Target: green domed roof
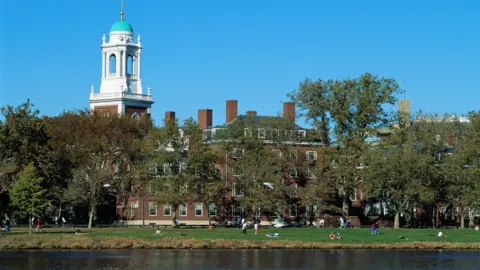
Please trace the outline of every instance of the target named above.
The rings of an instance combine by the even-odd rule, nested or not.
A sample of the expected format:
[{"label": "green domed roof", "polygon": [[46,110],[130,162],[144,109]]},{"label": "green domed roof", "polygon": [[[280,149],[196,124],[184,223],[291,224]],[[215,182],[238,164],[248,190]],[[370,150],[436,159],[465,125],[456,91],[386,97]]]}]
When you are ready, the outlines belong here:
[{"label": "green domed roof", "polygon": [[113,24],[110,31],[112,32],[116,31],[120,31],[131,32],[133,33],[133,28],[130,24],[125,21],[121,20]]}]

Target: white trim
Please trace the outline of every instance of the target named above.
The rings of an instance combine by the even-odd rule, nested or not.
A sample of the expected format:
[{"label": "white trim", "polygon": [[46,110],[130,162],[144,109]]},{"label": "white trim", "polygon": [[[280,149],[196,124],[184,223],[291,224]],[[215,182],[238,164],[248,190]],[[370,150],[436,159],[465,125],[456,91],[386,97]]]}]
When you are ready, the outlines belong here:
[{"label": "white trim", "polygon": [[[158,214],[158,207],[156,203],[154,202],[149,202],[149,216],[157,216]],[[151,214],[152,206],[153,205],[155,210],[155,214],[153,215]]]},{"label": "white trim", "polygon": [[[188,215],[188,204],[184,203],[185,204],[180,204],[179,207],[179,215],[180,217],[184,217]],[[185,206],[185,215],[183,215],[181,214],[181,210],[182,206]]]},{"label": "white trim", "polygon": [[[309,161],[317,160],[317,152],[315,151],[306,151],[306,159]],[[313,159],[310,159],[309,156],[312,152],[313,154]]]},{"label": "white trim", "polygon": [[[172,213],[172,209],[171,205],[165,204],[163,204],[163,216],[170,216],[172,215],[171,211]],[[169,215],[165,215],[165,208],[166,210],[165,206],[168,206],[169,211]]]},{"label": "white trim", "polygon": [[131,217],[134,217],[135,215],[135,209],[136,203],[135,202],[131,202],[130,207]]},{"label": "white trim", "polygon": [[[209,216],[217,216],[218,214],[218,209],[215,203],[210,203],[208,206],[208,210],[207,208],[208,214]],[[211,206],[214,206],[215,213],[216,214],[212,215],[210,211],[211,211]]]},{"label": "white trim", "polygon": [[243,191],[242,193],[242,189],[240,189],[240,193],[242,194],[236,194],[236,188],[235,188],[237,184],[238,183],[233,183],[232,186],[232,196],[244,196]]},{"label": "white trim", "polygon": [[[195,203],[194,208],[195,215],[196,217],[203,216],[203,203]],[[197,209],[198,211],[197,206],[200,205],[200,209],[201,213],[200,215],[197,215]]]},{"label": "white trim", "polygon": [[258,128],[257,130],[258,134],[258,138],[263,139],[265,139],[267,134],[265,133],[267,133],[265,128]]}]

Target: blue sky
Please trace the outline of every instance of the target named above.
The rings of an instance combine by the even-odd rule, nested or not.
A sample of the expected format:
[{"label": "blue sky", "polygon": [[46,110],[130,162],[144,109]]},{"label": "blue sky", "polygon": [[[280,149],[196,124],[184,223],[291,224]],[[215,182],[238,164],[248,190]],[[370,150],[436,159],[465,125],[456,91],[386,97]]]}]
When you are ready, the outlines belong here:
[{"label": "blue sky", "polygon": [[[439,113],[461,113],[480,109],[478,80],[480,73],[480,1],[394,1],[380,0],[376,1],[266,0],[185,0],[181,1],[137,0],[125,0],[125,19],[134,27],[135,35],[141,34],[143,47],[142,72],[144,90],[150,85],[155,102],[152,112],[153,118],[160,124],[165,111],[174,110],[179,118],[196,117],[198,109],[209,108],[214,110],[214,125],[225,122],[225,99],[239,99],[239,113],[256,109],[260,115],[274,115],[280,112],[287,93],[297,88],[299,81],[306,77],[317,79],[355,77],[365,72],[395,78],[408,93],[413,109]],[[88,106],[89,88],[92,83],[99,90],[101,67],[100,39],[119,18],[119,0],[84,0],[80,1],[48,0],[0,0],[0,106],[23,103],[28,97],[45,115],[57,115],[65,109],[82,109]]]}]

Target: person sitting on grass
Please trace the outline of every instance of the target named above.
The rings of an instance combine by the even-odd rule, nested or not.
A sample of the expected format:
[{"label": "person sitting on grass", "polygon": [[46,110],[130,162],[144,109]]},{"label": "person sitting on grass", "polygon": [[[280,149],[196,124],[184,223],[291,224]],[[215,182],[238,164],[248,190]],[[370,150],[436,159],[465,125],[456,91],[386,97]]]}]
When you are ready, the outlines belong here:
[{"label": "person sitting on grass", "polygon": [[443,238],[447,236],[445,235],[444,235],[441,231],[438,233],[438,237]]},{"label": "person sitting on grass", "polygon": [[81,233],[80,229],[78,229],[75,231],[75,235],[79,235],[77,236],[81,235],[85,235],[87,233]]},{"label": "person sitting on grass", "polygon": [[337,233],[336,239],[339,240],[343,239],[342,238],[340,234],[341,233]]},{"label": "person sitting on grass", "polygon": [[335,239],[335,235],[332,231],[329,236],[330,239],[333,240]]},{"label": "person sitting on grass", "polygon": [[162,233],[160,229],[157,229],[155,233],[156,236],[160,236],[164,234],[165,233]]},{"label": "person sitting on grass", "polygon": [[409,239],[403,236],[399,236],[399,239],[406,240],[407,240]]},{"label": "person sitting on grass", "polygon": [[278,232],[273,233],[275,234],[266,234],[267,237],[272,237],[276,239],[280,238],[279,237],[279,236]]}]

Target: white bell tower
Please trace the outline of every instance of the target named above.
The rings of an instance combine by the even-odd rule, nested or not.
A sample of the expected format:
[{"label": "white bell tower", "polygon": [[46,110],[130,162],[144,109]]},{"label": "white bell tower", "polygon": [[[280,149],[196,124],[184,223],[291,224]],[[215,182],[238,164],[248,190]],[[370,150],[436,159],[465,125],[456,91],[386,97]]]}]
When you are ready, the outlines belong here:
[{"label": "white bell tower", "polygon": [[108,41],[104,33],[102,40],[102,68],[100,92],[96,94],[92,85],[90,89],[90,109],[98,111],[103,110],[109,111],[113,113],[139,115],[143,113],[149,114],[153,103],[150,88],[145,96],[143,93],[141,75],[141,64],[142,48],[139,34],[137,37],[137,43],[134,42],[134,34],[133,27],[124,20],[123,1],[120,16],[120,21],[113,24],[110,31]]}]

